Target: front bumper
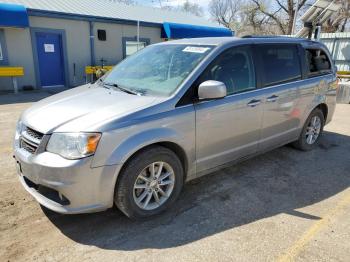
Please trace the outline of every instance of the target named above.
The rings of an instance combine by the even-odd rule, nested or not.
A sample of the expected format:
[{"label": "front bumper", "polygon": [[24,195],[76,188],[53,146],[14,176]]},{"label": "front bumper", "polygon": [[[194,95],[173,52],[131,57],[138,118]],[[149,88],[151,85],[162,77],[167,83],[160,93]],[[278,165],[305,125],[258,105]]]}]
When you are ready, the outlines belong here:
[{"label": "front bumper", "polygon": [[21,148],[15,148],[14,157],[16,161],[18,175],[21,182],[25,189],[42,205],[52,210],[60,213],[71,214],[95,212],[104,210],[113,206],[114,189],[117,176],[120,170],[121,165],[116,165],[91,168],[91,162],[93,157],[89,157],[77,160],[68,160],[49,152],[45,152],[38,154],[32,154]]}]

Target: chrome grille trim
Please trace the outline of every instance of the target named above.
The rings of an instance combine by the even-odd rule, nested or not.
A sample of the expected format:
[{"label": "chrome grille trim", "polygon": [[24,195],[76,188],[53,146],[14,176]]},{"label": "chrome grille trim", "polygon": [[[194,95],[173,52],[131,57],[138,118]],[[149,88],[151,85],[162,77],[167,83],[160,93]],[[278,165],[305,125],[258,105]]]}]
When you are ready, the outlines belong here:
[{"label": "chrome grille trim", "polygon": [[22,149],[32,154],[35,154],[40,145],[41,142],[44,136],[43,134],[32,129],[28,127],[24,127],[23,131],[21,133],[20,138],[20,142],[19,144]]},{"label": "chrome grille trim", "polygon": [[29,140],[27,137],[23,136],[21,137],[21,141],[23,141],[30,145],[34,147],[38,147],[39,144],[34,142],[34,141]]},{"label": "chrome grille trim", "polygon": [[30,153],[33,154],[36,152],[37,147],[34,146],[28,143],[23,139],[21,139],[20,142],[20,148],[21,148]]},{"label": "chrome grille trim", "polygon": [[22,138],[28,141],[34,143],[37,147],[40,143],[40,139],[38,139],[30,135],[27,131],[28,130],[24,130],[22,133]]},{"label": "chrome grille trim", "polygon": [[25,130],[26,133],[31,137],[40,141],[43,137],[44,136],[43,134],[28,127],[26,127]]}]

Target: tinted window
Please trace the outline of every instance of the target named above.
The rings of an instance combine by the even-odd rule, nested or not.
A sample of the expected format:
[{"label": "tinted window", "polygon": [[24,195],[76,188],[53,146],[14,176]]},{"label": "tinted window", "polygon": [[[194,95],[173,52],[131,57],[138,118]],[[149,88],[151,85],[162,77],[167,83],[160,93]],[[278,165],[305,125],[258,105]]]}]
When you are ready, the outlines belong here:
[{"label": "tinted window", "polygon": [[208,67],[204,72],[200,78],[199,83],[209,80],[214,80],[224,82],[227,88],[227,95],[257,88],[256,87],[255,72],[251,52],[250,47],[236,47],[225,51],[216,58]]},{"label": "tinted window", "polygon": [[299,59],[297,45],[261,45],[259,48],[259,52],[261,55],[262,69],[264,82],[264,86],[270,86],[291,81],[301,79],[301,71]]},{"label": "tinted window", "polygon": [[331,63],[328,57],[324,51],[317,49],[306,49],[306,62],[308,70],[308,76],[311,77],[329,73],[331,70]]}]

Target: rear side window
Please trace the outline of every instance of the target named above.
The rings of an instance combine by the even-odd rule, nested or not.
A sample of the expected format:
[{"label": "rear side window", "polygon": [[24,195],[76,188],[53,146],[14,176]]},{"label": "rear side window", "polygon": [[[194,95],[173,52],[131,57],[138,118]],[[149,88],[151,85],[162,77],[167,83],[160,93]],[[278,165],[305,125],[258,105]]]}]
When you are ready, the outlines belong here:
[{"label": "rear side window", "polygon": [[263,85],[264,87],[285,83],[292,81],[301,79],[301,70],[300,61],[298,53],[298,49],[296,45],[274,45],[266,44],[259,46],[259,52],[261,56],[262,70],[263,78]]},{"label": "rear side window", "polygon": [[306,63],[307,67],[308,77],[313,77],[330,73],[331,71],[331,63],[327,55],[323,50],[317,49],[306,49]]}]

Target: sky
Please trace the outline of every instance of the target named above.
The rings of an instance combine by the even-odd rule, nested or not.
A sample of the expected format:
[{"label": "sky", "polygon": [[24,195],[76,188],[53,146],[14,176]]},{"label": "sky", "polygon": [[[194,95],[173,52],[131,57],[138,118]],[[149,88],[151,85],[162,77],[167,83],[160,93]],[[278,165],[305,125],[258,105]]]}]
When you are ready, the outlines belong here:
[{"label": "sky", "polygon": [[[162,5],[174,6],[175,7],[183,4],[187,0],[159,0],[136,0],[137,3],[141,5],[152,6],[156,7],[160,7],[160,1]],[[210,0],[190,0],[190,2],[195,3],[196,3],[203,8],[204,14],[208,19],[210,16],[208,12],[208,8]]]}]

